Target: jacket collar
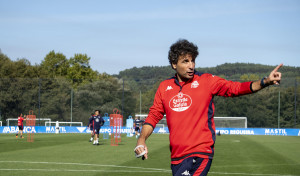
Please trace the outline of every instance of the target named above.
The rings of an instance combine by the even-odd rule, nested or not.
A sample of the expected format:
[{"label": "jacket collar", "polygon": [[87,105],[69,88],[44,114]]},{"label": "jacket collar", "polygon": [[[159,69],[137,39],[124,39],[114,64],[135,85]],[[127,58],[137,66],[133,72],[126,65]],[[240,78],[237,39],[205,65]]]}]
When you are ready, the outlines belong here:
[{"label": "jacket collar", "polygon": [[[180,89],[179,93],[182,89],[182,87],[178,79],[177,73],[176,72],[174,78],[173,76],[175,84],[179,86],[180,88]],[[184,83],[185,84],[187,84],[193,81],[196,73],[199,73],[196,71],[194,71],[194,73],[193,77]]]}]

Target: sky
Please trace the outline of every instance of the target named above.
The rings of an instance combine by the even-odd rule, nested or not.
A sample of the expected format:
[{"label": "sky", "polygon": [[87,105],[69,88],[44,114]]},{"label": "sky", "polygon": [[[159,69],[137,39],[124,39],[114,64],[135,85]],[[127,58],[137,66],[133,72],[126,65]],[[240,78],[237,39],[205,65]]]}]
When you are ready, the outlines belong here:
[{"label": "sky", "polygon": [[0,46],[1,52],[8,56],[11,60],[15,60],[25,58],[30,61],[32,65],[40,63],[50,51],[60,52],[68,58],[72,57],[76,54],[87,54],[90,58],[90,64],[92,68],[100,73],[117,74],[121,71],[135,67],[152,66],[168,66],[168,52],[171,45],[179,39],[186,39],[198,46],[199,54],[196,60],[196,67],[212,67],[226,63],[252,63],[270,65],[281,64],[300,67],[300,0],[294,0],[200,0],[153,0],[149,1],[143,0],[47,0],[0,0]]}]

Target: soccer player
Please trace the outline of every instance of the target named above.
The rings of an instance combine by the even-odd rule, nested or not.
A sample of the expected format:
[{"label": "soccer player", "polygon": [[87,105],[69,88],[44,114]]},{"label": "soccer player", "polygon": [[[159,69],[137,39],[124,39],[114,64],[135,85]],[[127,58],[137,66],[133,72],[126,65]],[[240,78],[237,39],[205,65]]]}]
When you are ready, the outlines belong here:
[{"label": "soccer player", "polygon": [[94,113],[91,113],[91,117],[89,119],[89,125],[88,126],[91,132],[91,137],[89,141],[90,142],[92,142],[94,138],[94,134],[93,123],[93,119]]},{"label": "soccer player", "polygon": [[18,118],[18,127],[19,129],[17,135],[16,133],[16,138],[18,138],[19,133],[21,133],[20,138],[24,138],[23,135],[23,121],[26,121],[26,116],[25,114],[23,119],[22,114],[22,112]]},{"label": "soccer player", "polygon": [[145,120],[141,120],[137,117],[136,116],[134,121],[135,131],[135,135],[137,139],[140,135],[140,127],[144,121]]},{"label": "soccer player", "polygon": [[94,136],[94,140],[93,145],[99,145],[99,140],[98,142],[99,136],[99,134],[101,126],[103,126],[104,122],[105,122],[101,116],[100,115],[100,110],[95,110],[95,113],[93,117],[93,122]]},{"label": "soccer player", "polygon": [[281,73],[277,71],[283,64],[278,65],[268,76],[258,81],[248,82],[238,82],[228,81],[217,76],[206,73],[202,73],[195,71],[195,60],[198,54],[198,47],[192,43],[186,40],[179,40],[170,47],[168,58],[171,66],[176,72],[175,76],[162,82],[161,83],[155,95],[153,104],[143,126],[141,134],[134,150],[137,157],[148,158],[148,149],[146,143],[147,138],[151,135],[156,125],[163,117],[165,113],[170,134],[169,138],[170,142],[171,158],[171,167],[173,175],[207,175],[210,168],[214,154],[214,145],[216,139],[214,117],[214,109],[213,97],[217,96],[232,97],[239,96],[256,92],[270,85],[279,84],[281,79]]}]

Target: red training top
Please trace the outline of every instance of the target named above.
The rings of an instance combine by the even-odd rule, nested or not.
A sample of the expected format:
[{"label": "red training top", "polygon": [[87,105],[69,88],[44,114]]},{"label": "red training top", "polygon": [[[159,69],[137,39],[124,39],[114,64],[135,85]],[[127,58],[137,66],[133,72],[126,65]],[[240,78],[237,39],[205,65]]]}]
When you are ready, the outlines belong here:
[{"label": "red training top", "polygon": [[170,142],[171,158],[171,164],[178,164],[187,157],[197,156],[203,158],[208,158],[212,159],[214,154],[215,133],[214,114],[214,107],[213,98],[215,95],[219,96],[232,97],[252,93],[251,86],[252,82],[244,82],[244,83],[228,81],[222,78],[209,74],[196,72],[193,78],[186,82],[179,82],[176,76],[161,82],[155,96],[154,101],[147,118],[146,117],[145,125],[151,125],[154,129],[157,123],[162,119],[165,113],[170,134],[169,138]]},{"label": "red training top", "polygon": [[23,126],[23,122],[24,118],[22,117],[18,117],[18,126]]}]

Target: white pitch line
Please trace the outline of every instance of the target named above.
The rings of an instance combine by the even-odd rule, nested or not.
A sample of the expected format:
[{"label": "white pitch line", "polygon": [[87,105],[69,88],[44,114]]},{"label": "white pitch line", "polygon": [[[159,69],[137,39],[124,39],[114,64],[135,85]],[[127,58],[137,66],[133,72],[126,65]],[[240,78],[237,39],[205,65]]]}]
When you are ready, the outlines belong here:
[{"label": "white pitch line", "polygon": [[[6,168],[2,169],[0,168],[1,171],[43,171],[62,172],[112,172],[119,172],[130,173],[135,172],[146,173],[157,172],[155,173],[162,172],[171,172],[171,170],[152,168],[135,167],[127,166],[107,165],[92,164],[80,163],[72,163],[52,162],[40,162],[20,161],[0,161],[0,163],[18,163],[37,164],[46,164],[65,165],[78,165],[87,166],[114,167],[130,169],[144,169],[142,170],[135,171],[125,170],[81,170],[61,169],[8,169]],[[209,172],[210,174],[223,175],[240,175],[259,176],[300,176],[300,175],[289,175],[269,174],[265,174],[245,173],[236,173],[216,172]],[[292,165],[300,165],[298,164],[289,164]],[[280,164],[283,165],[290,165],[288,164]]]},{"label": "white pitch line", "polygon": [[[267,164],[253,165],[254,164],[250,165],[246,165],[248,168],[248,166],[252,167],[263,166],[289,166],[296,165],[300,165],[300,163],[298,164]],[[219,167],[217,168],[223,167],[227,167],[225,168],[232,167],[245,167],[245,165],[219,165],[217,166],[212,166],[215,167]]]},{"label": "white pitch line", "polygon": [[0,171],[35,171],[52,172],[100,172],[119,173],[123,172],[121,173],[155,173],[168,172],[168,171],[144,171],[138,170],[140,171],[121,170],[81,170],[65,169],[1,169],[0,167]]},{"label": "white pitch line", "polygon": [[[138,171],[120,170],[80,170],[62,169],[0,169],[0,171],[35,171],[52,172],[98,172],[115,173],[151,173],[168,172],[166,171]],[[227,175],[242,175],[259,176],[300,176],[298,175],[287,175],[269,174],[260,174],[242,173],[232,173],[214,172],[209,172],[209,174]]]},{"label": "white pitch line", "polygon": [[120,168],[137,169],[142,169],[158,171],[171,172],[170,170],[154,168],[148,168],[138,167],[126,166],[110,165],[91,164],[81,163],[70,163],[54,162],[38,162],[22,161],[0,161],[1,164],[1,162],[4,163],[18,163],[35,164],[47,164],[64,165],[76,165],[89,166],[106,167],[113,167]]},{"label": "white pitch line", "polygon": [[300,176],[298,175],[286,175],[272,174],[262,174],[248,173],[228,173],[224,172],[226,173],[222,172],[209,172],[209,174],[225,175],[244,175],[259,176]]}]

